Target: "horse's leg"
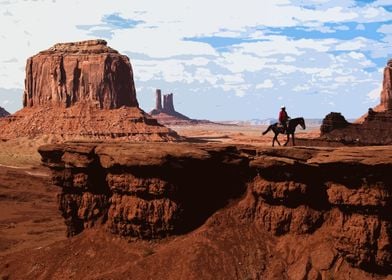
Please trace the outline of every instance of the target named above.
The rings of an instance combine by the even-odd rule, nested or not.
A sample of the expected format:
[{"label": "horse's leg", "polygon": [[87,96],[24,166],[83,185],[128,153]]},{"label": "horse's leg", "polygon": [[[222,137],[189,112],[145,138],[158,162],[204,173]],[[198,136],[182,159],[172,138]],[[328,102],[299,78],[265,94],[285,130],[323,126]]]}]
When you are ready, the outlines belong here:
[{"label": "horse's leg", "polygon": [[295,145],[295,141],[294,132],[292,135],[292,141],[294,147]]},{"label": "horse's leg", "polygon": [[281,146],[280,141],[279,143],[278,137],[279,133],[275,134],[275,137],[274,137],[279,146]]}]

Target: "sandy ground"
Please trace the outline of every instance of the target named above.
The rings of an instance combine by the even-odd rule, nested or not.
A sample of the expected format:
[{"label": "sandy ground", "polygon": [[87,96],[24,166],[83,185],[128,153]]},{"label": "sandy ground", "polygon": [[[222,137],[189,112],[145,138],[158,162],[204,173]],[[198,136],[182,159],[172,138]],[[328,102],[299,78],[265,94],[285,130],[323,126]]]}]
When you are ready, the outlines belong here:
[{"label": "sandy ground", "polygon": [[61,240],[66,238],[65,233],[66,228],[60,213],[57,209],[56,196],[59,189],[51,184],[48,171],[44,169],[40,168],[29,169],[0,167],[0,256],[27,248],[39,248],[55,241]]},{"label": "sandy ground", "polygon": [[[253,126],[235,125],[219,125],[201,124],[203,125],[187,126],[168,126],[182,135],[194,139],[202,139],[211,142],[215,142],[239,144],[248,144],[260,146],[270,146],[274,135],[272,131],[263,136],[262,132],[266,130],[267,126],[251,125]],[[319,137],[319,126],[315,127],[308,127],[304,130],[298,127],[296,136],[300,138],[315,138]],[[280,134],[278,138],[282,144],[286,140],[286,136]]]}]

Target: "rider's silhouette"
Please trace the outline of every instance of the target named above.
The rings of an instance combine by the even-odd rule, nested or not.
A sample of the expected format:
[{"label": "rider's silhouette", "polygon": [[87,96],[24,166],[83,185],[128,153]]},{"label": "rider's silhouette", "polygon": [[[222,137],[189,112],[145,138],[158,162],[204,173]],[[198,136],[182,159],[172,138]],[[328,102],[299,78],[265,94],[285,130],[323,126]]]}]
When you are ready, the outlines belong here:
[{"label": "rider's silhouette", "polygon": [[283,106],[282,105],[281,110],[279,113],[279,119],[278,119],[280,124],[283,126],[284,132],[287,130],[287,123],[289,118],[287,113],[286,110],[285,106]]}]

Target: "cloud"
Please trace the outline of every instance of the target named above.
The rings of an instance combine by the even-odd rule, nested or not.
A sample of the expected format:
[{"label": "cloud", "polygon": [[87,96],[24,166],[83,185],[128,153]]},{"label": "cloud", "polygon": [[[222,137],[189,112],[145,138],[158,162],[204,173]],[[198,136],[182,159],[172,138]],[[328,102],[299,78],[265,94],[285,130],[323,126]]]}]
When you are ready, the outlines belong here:
[{"label": "cloud", "polygon": [[97,24],[77,25],[76,26],[77,29],[85,30],[89,31],[89,35],[101,37],[106,38],[112,38],[114,34],[114,30],[134,28],[138,25],[145,22],[141,20],[136,20],[123,17],[118,13],[114,13],[112,14],[104,15],[101,20],[101,23]]},{"label": "cloud", "polygon": [[377,29],[377,33],[378,32],[386,34],[392,34],[392,24],[384,24],[380,26],[381,27]]},{"label": "cloud", "polygon": [[4,63],[13,63],[18,62],[17,58],[14,57],[6,60],[1,61]]},{"label": "cloud", "polygon": [[[303,0],[281,0],[269,1],[247,0],[240,1],[170,0],[158,3],[152,0],[134,1],[131,6],[127,0],[117,0],[115,5],[110,0],[96,1],[89,0],[29,1],[16,0],[0,2],[8,16],[0,17],[2,48],[0,57],[0,88],[23,88],[25,62],[26,58],[58,42],[83,40],[98,37],[106,38],[110,46],[129,55],[134,69],[135,80],[141,105],[149,107],[152,90],[158,86],[178,93],[176,98],[182,100],[183,109],[206,118],[218,116],[245,118],[253,114],[248,106],[253,106],[262,114],[275,114],[274,108],[278,96],[300,114],[307,113],[319,116],[325,112],[305,106],[309,101],[324,107],[333,101],[335,110],[347,108],[347,99],[354,100],[350,113],[362,115],[363,102],[374,102],[366,95],[380,83],[382,77],[379,71],[391,54],[392,35],[391,28],[392,12],[384,7],[389,2],[380,0],[370,3],[348,0],[308,0],[305,5]],[[199,101],[210,99],[216,104],[201,107],[199,111],[191,107]],[[232,108],[237,103],[247,108],[231,114],[222,108]],[[67,20],[58,20],[67,15]]]},{"label": "cloud", "polygon": [[257,84],[255,88],[257,89],[268,88],[272,88],[274,85],[272,81],[273,80],[268,79],[266,80],[264,80],[263,83]]},{"label": "cloud", "polygon": [[356,30],[365,30],[366,29],[364,24],[357,24],[356,26]]}]

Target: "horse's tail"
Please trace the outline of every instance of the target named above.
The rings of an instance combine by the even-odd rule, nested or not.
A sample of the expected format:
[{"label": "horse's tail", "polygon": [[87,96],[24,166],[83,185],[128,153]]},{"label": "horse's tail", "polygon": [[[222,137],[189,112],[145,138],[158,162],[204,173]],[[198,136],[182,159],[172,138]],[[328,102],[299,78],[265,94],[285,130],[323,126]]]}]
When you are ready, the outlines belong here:
[{"label": "horse's tail", "polygon": [[261,134],[263,135],[267,134],[272,128],[272,125],[271,125]]}]

